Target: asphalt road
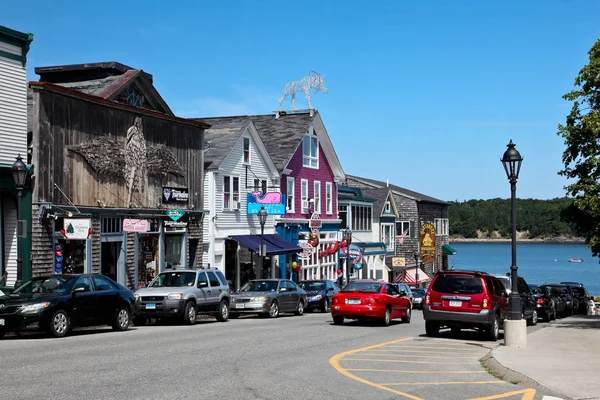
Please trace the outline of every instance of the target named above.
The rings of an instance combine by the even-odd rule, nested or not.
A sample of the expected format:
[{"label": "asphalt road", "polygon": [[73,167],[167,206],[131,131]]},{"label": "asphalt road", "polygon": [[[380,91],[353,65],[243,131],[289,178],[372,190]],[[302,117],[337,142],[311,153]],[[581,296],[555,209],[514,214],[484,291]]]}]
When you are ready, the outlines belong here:
[{"label": "asphalt road", "polygon": [[60,398],[65,399],[284,399],[288,400],[303,399],[392,399],[455,400],[497,398],[492,396],[507,393],[507,399],[541,399],[545,391],[498,380],[484,370],[479,361],[495,343],[483,341],[476,332],[464,332],[459,339],[446,334],[434,339],[424,336],[424,325],[420,311],[415,311],[410,325],[394,321],[390,327],[349,323],[339,326],[333,325],[330,314],[308,313],[303,316],[283,316],[277,319],[242,318],[221,324],[211,319],[200,321],[196,326],[181,326],[172,324],[134,327],[125,332],[113,332],[109,329],[76,330],[71,336],[60,339],[52,339],[37,335],[0,339],[0,399]]}]

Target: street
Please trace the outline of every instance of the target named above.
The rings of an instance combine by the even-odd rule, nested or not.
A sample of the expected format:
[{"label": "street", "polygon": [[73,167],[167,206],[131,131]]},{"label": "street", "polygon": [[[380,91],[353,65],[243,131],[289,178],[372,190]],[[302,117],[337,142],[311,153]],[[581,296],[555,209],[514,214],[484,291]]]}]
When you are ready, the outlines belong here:
[{"label": "street", "polygon": [[496,344],[481,340],[475,332],[463,332],[460,339],[450,338],[446,333],[435,339],[424,337],[424,324],[420,311],[415,311],[410,325],[395,321],[388,329],[375,324],[360,326],[353,322],[338,326],[333,325],[329,314],[309,313],[302,316],[283,316],[275,320],[253,317],[219,323],[212,319],[202,320],[194,327],[170,324],[133,327],[124,333],[102,328],[75,331],[64,339],[51,339],[38,335],[20,337],[12,336],[0,341],[0,351],[3,368],[0,399],[58,398],[75,399],[172,399],[224,398],[239,399],[379,399],[402,398],[432,400],[471,399],[516,392],[511,398],[542,399],[543,391],[499,380],[487,373],[478,361]]}]

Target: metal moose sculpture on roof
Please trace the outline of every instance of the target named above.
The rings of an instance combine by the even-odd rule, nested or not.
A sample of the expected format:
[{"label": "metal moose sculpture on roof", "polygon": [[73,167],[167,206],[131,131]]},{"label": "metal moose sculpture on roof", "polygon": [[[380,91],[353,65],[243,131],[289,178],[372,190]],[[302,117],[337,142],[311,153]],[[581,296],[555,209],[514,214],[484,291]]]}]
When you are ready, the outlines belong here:
[{"label": "metal moose sculpture on roof", "polygon": [[308,75],[297,81],[293,81],[286,84],[283,94],[279,100],[278,109],[276,117],[278,118],[280,114],[283,101],[285,100],[287,96],[291,96],[292,110],[296,110],[296,93],[301,92],[305,94],[307,103],[312,117],[314,109],[311,103],[310,92],[311,88],[315,90],[315,93],[320,92],[327,94],[328,90],[324,84],[324,78],[320,73],[311,70]]}]

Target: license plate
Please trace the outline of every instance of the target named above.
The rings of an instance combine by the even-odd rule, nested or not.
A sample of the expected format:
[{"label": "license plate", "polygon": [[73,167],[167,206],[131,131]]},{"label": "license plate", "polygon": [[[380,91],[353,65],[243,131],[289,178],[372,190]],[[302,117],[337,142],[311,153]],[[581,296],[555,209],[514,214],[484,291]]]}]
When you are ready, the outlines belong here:
[{"label": "license plate", "polygon": [[360,299],[347,299],[346,303],[349,304],[360,304]]},{"label": "license plate", "polygon": [[0,318],[0,326],[4,326],[5,324],[5,320]]},{"label": "license plate", "polygon": [[242,309],[244,308],[244,304],[236,304],[236,308],[238,309]]},{"label": "license plate", "polygon": [[452,307],[462,307],[462,301],[451,301],[450,300],[449,305]]},{"label": "license plate", "polygon": [[146,304],[145,308],[148,309],[156,309],[156,304]]}]

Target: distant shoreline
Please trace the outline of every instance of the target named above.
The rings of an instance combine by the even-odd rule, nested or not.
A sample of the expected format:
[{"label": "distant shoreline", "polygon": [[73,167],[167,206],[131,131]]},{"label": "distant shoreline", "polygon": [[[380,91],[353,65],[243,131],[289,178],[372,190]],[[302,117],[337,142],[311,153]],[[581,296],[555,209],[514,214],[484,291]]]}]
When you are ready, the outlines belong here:
[{"label": "distant shoreline", "polygon": [[[517,243],[536,243],[559,244],[585,244],[585,238],[536,238],[534,239],[517,239]],[[451,243],[511,243],[511,239],[509,238],[489,239],[491,238],[450,238],[449,241]]]}]

